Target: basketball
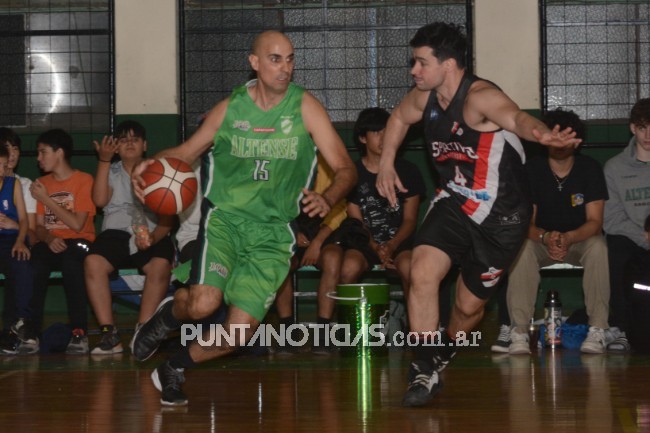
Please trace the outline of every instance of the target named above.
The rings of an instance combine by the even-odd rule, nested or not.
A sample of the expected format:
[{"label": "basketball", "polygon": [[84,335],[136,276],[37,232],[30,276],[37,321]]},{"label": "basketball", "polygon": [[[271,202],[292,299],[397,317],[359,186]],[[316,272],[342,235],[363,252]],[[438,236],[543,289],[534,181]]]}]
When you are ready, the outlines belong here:
[{"label": "basketball", "polygon": [[198,184],[196,176],[190,165],[179,159],[164,156],[148,166],[141,176],[147,186],[144,189],[145,205],[157,214],[168,215],[174,215],[180,213],[191,205],[196,197]]}]

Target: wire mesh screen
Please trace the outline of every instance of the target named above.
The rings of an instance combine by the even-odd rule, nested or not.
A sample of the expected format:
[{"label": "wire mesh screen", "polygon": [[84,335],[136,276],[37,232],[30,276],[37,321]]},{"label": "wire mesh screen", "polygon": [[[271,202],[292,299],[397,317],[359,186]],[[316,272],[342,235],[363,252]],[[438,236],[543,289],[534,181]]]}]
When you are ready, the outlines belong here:
[{"label": "wire mesh screen", "polygon": [[542,6],[543,29],[545,37],[543,61],[543,100],[545,110],[560,107],[573,110],[586,120],[620,121],[628,118],[631,107],[638,99],[650,96],[650,0],[627,0],[572,1],[546,0]]},{"label": "wire mesh screen", "polygon": [[466,25],[469,10],[467,1],[437,0],[382,1],[282,0],[266,1],[240,0],[234,1],[184,0],[181,26],[184,42],[182,46],[184,63],[184,120],[186,127],[192,129],[201,115],[230,93],[233,87],[246,81],[250,73],[248,55],[254,37],[263,30],[275,29],[285,32],[294,44],[296,55],[294,82],[308,89],[323,103],[334,122],[353,122],[362,108],[379,106],[392,110],[412,84],[408,66],[410,58],[409,40],[420,26],[433,21],[445,21]]},{"label": "wire mesh screen", "polygon": [[112,0],[86,0],[82,1],[64,0],[0,0],[0,55],[3,64],[0,70],[0,125],[13,127],[19,133],[30,133],[55,127],[73,131],[108,130],[112,111]]}]

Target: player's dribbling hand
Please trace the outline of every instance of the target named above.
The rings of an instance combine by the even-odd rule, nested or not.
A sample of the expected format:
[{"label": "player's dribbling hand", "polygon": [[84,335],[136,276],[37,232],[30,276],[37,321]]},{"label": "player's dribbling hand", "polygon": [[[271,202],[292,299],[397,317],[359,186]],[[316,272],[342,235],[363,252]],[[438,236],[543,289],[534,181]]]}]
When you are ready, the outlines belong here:
[{"label": "player's dribbling hand", "polygon": [[144,191],[146,184],[142,178],[141,175],[149,165],[153,164],[156,161],[153,159],[145,159],[133,168],[131,175],[131,180],[133,191],[137,198],[143,203],[145,198]]}]

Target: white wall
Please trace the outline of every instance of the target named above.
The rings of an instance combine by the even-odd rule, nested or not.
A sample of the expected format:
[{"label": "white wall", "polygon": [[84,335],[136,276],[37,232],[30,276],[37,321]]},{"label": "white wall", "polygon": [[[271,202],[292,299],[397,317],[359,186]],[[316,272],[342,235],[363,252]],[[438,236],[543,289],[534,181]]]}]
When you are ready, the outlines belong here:
[{"label": "white wall", "polygon": [[493,81],[498,85],[523,109],[540,109],[539,13],[537,0],[475,0],[475,73],[483,78]]},{"label": "white wall", "polygon": [[178,83],[179,74],[177,0],[115,0],[116,114],[179,114]]}]

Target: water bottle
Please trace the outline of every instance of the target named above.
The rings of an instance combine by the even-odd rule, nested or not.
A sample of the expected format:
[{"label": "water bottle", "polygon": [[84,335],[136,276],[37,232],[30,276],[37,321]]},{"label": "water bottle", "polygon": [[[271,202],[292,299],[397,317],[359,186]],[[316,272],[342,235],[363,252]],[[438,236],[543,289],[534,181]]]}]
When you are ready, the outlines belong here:
[{"label": "water bottle", "polygon": [[561,342],[562,309],[562,305],[560,301],[558,292],[554,290],[548,292],[546,301],[544,305],[545,317],[544,321],[546,326],[545,341],[545,346],[552,349],[560,348]]},{"label": "water bottle", "polygon": [[143,208],[137,204],[134,204],[132,208],[132,229],[136,239],[139,239],[149,241],[149,229],[147,219]]}]

